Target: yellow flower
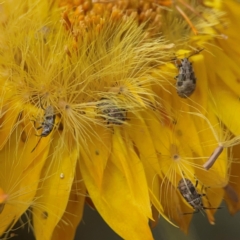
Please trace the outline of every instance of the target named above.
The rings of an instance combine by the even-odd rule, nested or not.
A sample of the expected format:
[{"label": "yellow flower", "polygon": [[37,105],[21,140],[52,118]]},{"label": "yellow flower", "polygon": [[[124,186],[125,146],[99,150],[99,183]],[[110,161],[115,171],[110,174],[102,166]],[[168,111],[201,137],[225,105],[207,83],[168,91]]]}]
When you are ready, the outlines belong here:
[{"label": "yellow flower", "polygon": [[36,239],[73,239],[76,228],[82,217],[84,203],[90,199],[107,224],[124,239],[153,239],[148,221],[157,222],[159,214],[186,233],[194,211],[205,211],[211,225],[215,223],[214,214],[225,197],[232,213],[239,209],[238,196],[240,192],[238,185],[232,184],[234,175],[239,175],[237,162],[239,149],[238,105],[239,99],[237,38],[235,24],[238,20],[239,3],[232,1],[191,1],[178,0],[174,2],[166,0],[150,1],[59,1],[54,2],[35,0],[18,3],[9,0],[2,3],[0,59],[1,126],[0,131],[0,234],[7,238],[10,234],[14,225],[24,213],[30,225],[31,218],[27,212],[31,213]]}]

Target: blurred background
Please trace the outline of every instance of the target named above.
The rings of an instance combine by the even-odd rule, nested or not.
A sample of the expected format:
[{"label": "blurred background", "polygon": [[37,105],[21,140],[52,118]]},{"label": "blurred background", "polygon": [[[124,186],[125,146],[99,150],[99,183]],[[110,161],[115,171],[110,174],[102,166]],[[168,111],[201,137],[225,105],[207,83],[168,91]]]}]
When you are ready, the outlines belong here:
[{"label": "blurred background", "polygon": [[[186,235],[176,228],[171,225],[162,218],[161,217],[157,227],[153,228],[153,233],[155,240],[240,240],[240,212],[232,216],[229,213],[226,205],[223,202],[221,205],[223,208],[217,211],[215,218],[216,221],[214,226],[209,224],[207,217],[200,213],[194,214],[193,219],[190,226],[188,235]],[[77,230],[75,240],[121,240],[121,238],[112,231],[97,212],[86,205],[83,218]],[[33,234],[26,224],[25,226],[17,230],[11,237],[12,240],[34,240]]]}]

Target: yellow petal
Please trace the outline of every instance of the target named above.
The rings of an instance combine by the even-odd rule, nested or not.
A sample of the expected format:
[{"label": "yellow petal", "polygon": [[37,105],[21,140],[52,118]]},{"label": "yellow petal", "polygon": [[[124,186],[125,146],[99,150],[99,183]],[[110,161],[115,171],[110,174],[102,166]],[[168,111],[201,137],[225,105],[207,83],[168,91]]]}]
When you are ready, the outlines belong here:
[{"label": "yellow petal", "polygon": [[77,165],[76,171],[76,175],[74,180],[73,183],[68,202],[65,212],[57,226],[55,228],[51,240],[58,240],[60,239],[65,240],[69,240],[74,239],[76,230],[79,223],[82,218],[84,208],[84,204],[85,200],[86,190],[80,171],[79,167]]},{"label": "yellow petal", "polygon": [[[240,145],[237,145],[232,148],[232,154],[233,162],[232,162],[230,171],[229,184],[231,189],[230,190],[232,189],[232,193],[228,191],[225,191],[225,194],[224,199],[225,199],[229,209],[230,213],[233,214],[240,210],[240,185],[237,177],[235,177],[239,175],[240,168],[239,170],[239,166],[240,167],[238,160],[240,157]],[[237,160],[238,161],[233,161],[235,160]]]},{"label": "yellow petal", "polygon": [[82,149],[82,154],[84,155],[85,159],[89,159],[86,163],[89,169],[89,171],[92,176],[95,180],[97,185],[101,186],[102,179],[112,147],[112,129],[110,128],[108,129],[102,126],[92,125],[90,129],[88,131],[92,132],[93,134],[89,137],[88,142],[86,146],[84,144],[84,149]]},{"label": "yellow petal", "polygon": [[164,215],[165,215],[184,232],[187,233],[189,226],[189,224],[192,218],[192,214],[182,215],[185,213],[191,213],[194,211],[190,205],[185,201],[176,188],[171,182],[165,181],[160,181],[161,191],[161,196],[160,201],[163,207],[164,211]]},{"label": "yellow petal", "polygon": [[[142,212],[133,200],[132,194],[129,188],[129,184],[126,179],[125,175],[118,168],[114,163],[115,161],[110,159],[107,164],[102,181],[102,185],[101,189],[100,189],[91,175],[87,166],[86,165],[86,160],[81,161],[80,167],[87,189],[96,208],[103,218],[112,229],[124,239],[139,240],[148,240],[153,239],[151,232],[148,225],[148,218]],[[111,158],[116,157],[113,154]]]},{"label": "yellow petal", "polygon": [[20,112],[22,110],[20,104],[17,103],[19,102],[13,102],[10,104],[6,104],[5,103],[4,108],[1,109],[1,117],[0,122],[1,126],[0,131],[0,150],[3,148],[6,142],[10,136],[10,134],[13,129]]},{"label": "yellow petal", "polygon": [[159,221],[159,217],[160,217],[158,210],[153,206],[152,207],[152,212],[153,220],[150,221],[150,224],[151,228],[155,228],[157,225]]},{"label": "yellow petal", "polygon": [[44,168],[42,172],[36,196],[36,200],[32,206],[33,210],[33,221],[35,232],[36,239],[46,240],[51,239],[54,230],[58,223],[61,219],[64,213],[68,203],[71,187],[74,179],[76,164],[78,156],[78,151],[73,142],[71,138],[69,139],[64,138],[64,144],[61,148],[59,145],[62,141],[58,141],[59,133],[55,133],[53,136],[52,146],[49,152],[49,156],[46,161]]},{"label": "yellow petal", "polygon": [[[4,190],[8,196],[3,212],[0,215],[0,221],[5,223],[0,225],[0,232],[2,233],[7,228],[10,223],[14,224],[20,217],[29,207],[34,201],[34,197],[38,187],[38,182],[43,165],[46,159],[47,153],[48,153],[47,149],[43,151],[36,156],[30,152],[31,147],[26,147],[35,137],[32,132],[25,132],[25,137],[21,137],[25,129],[24,125],[18,125],[11,135],[8,144],[0,151],[1,159],[4,159],[6,161],[1,161],[1,172],[0,179],[1,185]],[[12,148],[15,149],[13,152]]]},{"label": "yellow petal", "polygon": [[142,161],[146,161],[152,166],[155,171],[161,175],[160,164],[159,166],[158,158],[156,150],[154,146],[153,140],[149,131],[149,129],[143,117],[138,113],[138,115],[134,116],[136,115],[129,114],[131,121],[131,128],[130,125],[125,126],[127,132],[128,131],[129,136],[133,142],[139,153],[140,157]]},{"label": "yellow petal", "polygon": [[165,213],[165,209],[163,208],[162,203],[160,197],[162,189],[161,186],[158,175],[156,172],[148,162],[148,160],[147,158],[143,158],[141,159],[143,164],[146,177],[148,185],[149,193],[148,193],[152,204],[153,204],[154,207],[163,218],[171,224],[176,227],[177,227],[174,223],[169,220],[169,216]]},{"label": "yellow petal", "polygon": [[[215,209],[206,209],[205,211],[206,213],[210,224],[214,225],[215,224],[215,220],[214,215],[217,210],[218,207],[222,207],[219,205],[221,205],[224,194],[224,192],[222,188],[207,188],[205,191],[207,197],[202,197],[204,207],[209,208],[217,208]],[[221,210],[222,209],[218,210],[221,211]]]},{"label": "yellow petal", "polygon": [[[124,174],[129,185],[129,188],[132,194],[133,202],[137,206],[139,206],[139,208],[146,217],[151,218],[151,214],[150,201],[148,194],[148,188],[145,174],[143,166],[139,158],[134,150],[133,143],[124,130],[121,135],[120,129],[116,127],[114,130],[113,141],[112,158],[111,158],[114,163]],[[135,187],[138,186],[138,188]]]},{"label": "yellow petal", "polygon": [[237,136],[240,135],[240,128],[238,122],[240,115],[238,110],[240,106],[239,96],[228,89],[226,86],[223,85],[219,87],[226,90],[212,90],[212,93],[214,98],[215,104],[212,104],[212,108],[213,108],[215,112],[221,120],[228,128],[233,134]]}]

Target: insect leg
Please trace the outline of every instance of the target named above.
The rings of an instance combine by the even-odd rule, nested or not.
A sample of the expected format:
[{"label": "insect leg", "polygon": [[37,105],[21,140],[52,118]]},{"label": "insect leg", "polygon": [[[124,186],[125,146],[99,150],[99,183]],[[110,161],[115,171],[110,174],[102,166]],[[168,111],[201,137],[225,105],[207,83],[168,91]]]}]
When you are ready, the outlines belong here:
[{"label": "insect leg", "polygon": [[46,110],[43,106],[42,104],[41,97],[40,99],[40,104],[41,108],[45,111]]},{"label": "insect leg", "polygon": [[199,212],[199,209],[195,209],[195,211],[194,212],[184,213],[182,214],[185,215],[190,214],[194,214]]},{"label": "insect leg", "polygon": [[206,193],[204,193],[203,192],[204,189],[205,191],[206,192],[206,189],[210,187],[205,187],[205,189],[203,184],[201,190],[201,191],[201,194],[199,194],[199,198],[200,197],[204,196],[207,200],[208,202],[208,204],[211,208],[211,204],[208,197]]},{"label": "insect leg", "polygon": [[182,67],[182,65],[181,60],[177,59],[176,57],[174,60],[173,58],[174,62],[175,65],[178,69]]},{"label": "insect leg", "polygon": [[39,135],[35,134],[35,136],[42,137],[44,136],[41,134]]},{"label": "insect leg", "polygon": [[197,188],[198,184],[198,180],[196,178],[195,188]]},{"label": "insect leg", "polygon": [[190,58],[190,57],[200,53],[200,52],[204,50],[204,48],[200,49],[188,56],[187,59]]},{"label": "insect leg", "polygon": [[35,124],[36,126],[36,121],[34,120],[30,120],[34,123],[34,127],[37,131],[38,130],[42,128],[42,126],[36,127]]},{"label": "insect leg", "polygon": [[[39,144],[42,137],[43,136],[39,135],[40,137],[36,145],[32,150],[31,153],[35,150],[38,145]],[[37,135],[36,134],[36,136],[37,136]]]},{"label": "insect leg", "polygon": [[42,128],[42,126],[39,126],[39,127],[35,129],[38,130]]}]

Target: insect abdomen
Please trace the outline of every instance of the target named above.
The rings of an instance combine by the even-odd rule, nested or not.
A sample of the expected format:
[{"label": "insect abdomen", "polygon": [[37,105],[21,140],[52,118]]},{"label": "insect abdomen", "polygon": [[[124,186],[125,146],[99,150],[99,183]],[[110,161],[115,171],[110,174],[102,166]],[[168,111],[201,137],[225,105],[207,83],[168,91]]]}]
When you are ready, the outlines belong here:
[{"label": "insect abdomen", "polygon": [[184,178],[179,181],[178,188],[181,194],[188,203],[189,204],[195,209],[200,209],[202,208],[202,204],[201,195],[199,194],[198,193],[196,189],[192,183],[189,179]]},{"label": "insect abdomen", "polygon": [[177,65],[179,72],[178,76],[175,78],[177,79],[176,86],[178,95],[183,98],[189,97],[195,90],[196,86],[196,79],[191,62],[189,62],[187,58],[185,58],[181,60],[181,64]]}]

